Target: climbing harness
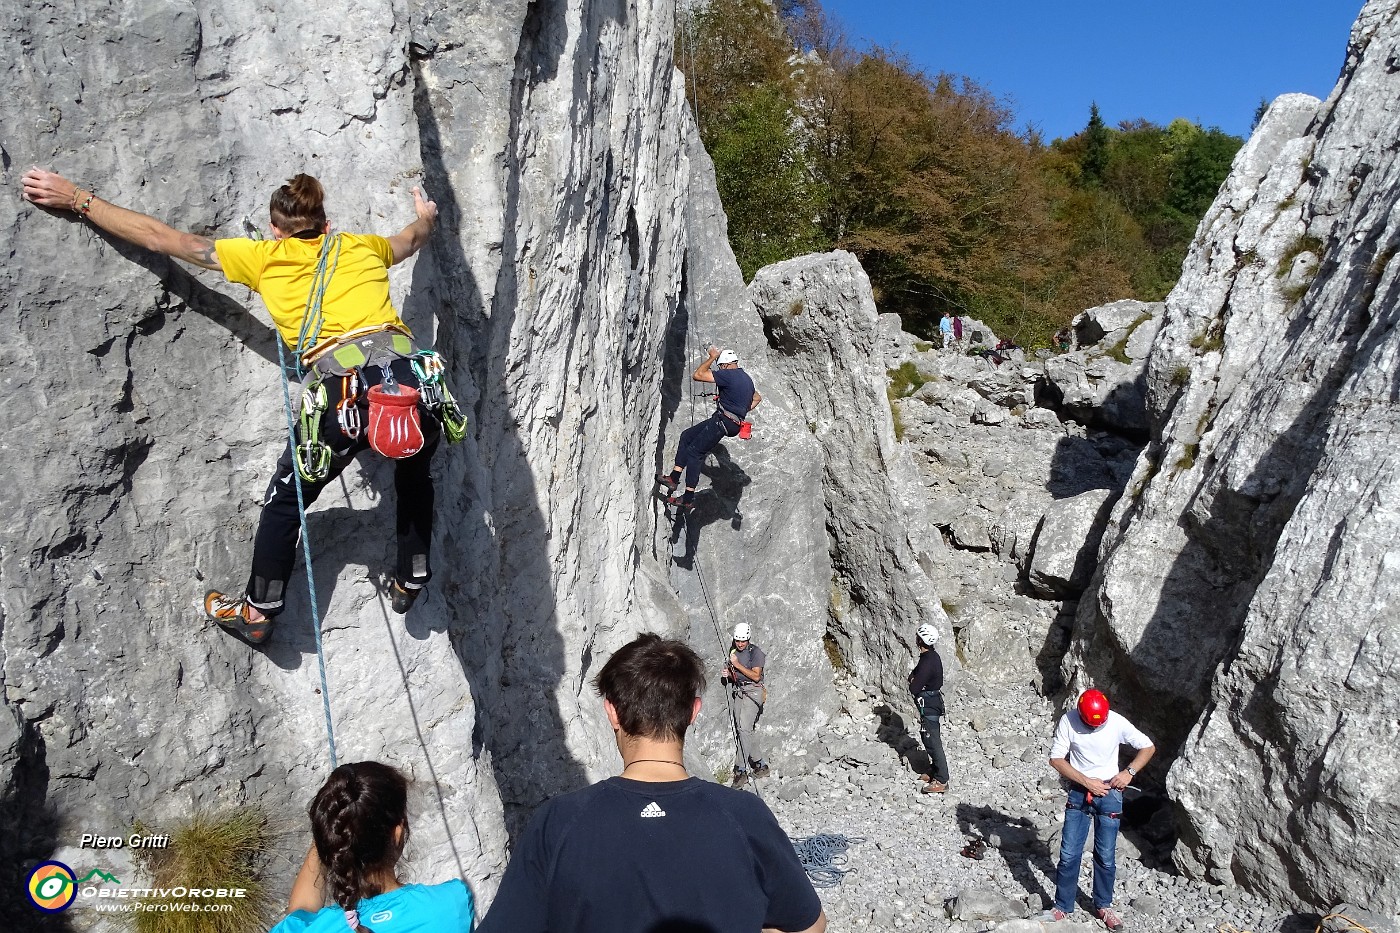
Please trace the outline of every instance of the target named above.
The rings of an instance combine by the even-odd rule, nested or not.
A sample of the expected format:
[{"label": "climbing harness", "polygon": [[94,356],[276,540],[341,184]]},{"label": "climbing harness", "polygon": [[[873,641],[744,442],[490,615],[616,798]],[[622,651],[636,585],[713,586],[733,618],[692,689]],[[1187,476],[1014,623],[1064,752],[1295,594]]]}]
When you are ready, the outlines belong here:
[{"label": "climbing harness", "polygon": [[864,842],[864,838],[851,838],[838,834],[819,834],[799,839],[790,839],[797,854],[800,863],[815,888],[830,888],[839,885],[845,876],[855,870],[842,867],[847,864],[847,850],[849,846]]}]

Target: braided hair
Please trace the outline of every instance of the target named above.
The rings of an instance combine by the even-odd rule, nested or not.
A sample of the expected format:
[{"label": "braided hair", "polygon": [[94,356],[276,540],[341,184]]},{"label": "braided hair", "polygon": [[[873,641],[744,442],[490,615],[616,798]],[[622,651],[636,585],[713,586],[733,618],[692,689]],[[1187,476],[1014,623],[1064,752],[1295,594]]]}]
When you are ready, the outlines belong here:
[{"label": "braided hair", "polygon": [[[384,892],[379,879],[387,872],[392,872],[408,839],[407,806],[407,779],[396,769],[377,761],[344,764],[335,769],[312,801],[309,812],[317,855],[325,869],[331,896],[346,912],[353,929],[373,933],[357,923],[356,908],[360,901]],[[401,827],[403,832],[396,840],[394,831]]]}]

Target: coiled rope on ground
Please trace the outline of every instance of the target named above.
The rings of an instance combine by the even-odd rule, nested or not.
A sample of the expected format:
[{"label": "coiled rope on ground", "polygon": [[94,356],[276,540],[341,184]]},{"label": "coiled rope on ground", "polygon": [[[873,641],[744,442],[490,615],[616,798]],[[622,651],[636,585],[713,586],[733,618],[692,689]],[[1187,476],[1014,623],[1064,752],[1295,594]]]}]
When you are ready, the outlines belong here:
[{"label": "coiled rope on ground", "polygon": [[855,870],[843,867],[847,864],[847,850],[849,846],[864,842],[864,838],[853,838],[838,834],[819,834],[799,839],[791,840],[803,868],[816,888],[831,888],[840,884],[845,875]]}]

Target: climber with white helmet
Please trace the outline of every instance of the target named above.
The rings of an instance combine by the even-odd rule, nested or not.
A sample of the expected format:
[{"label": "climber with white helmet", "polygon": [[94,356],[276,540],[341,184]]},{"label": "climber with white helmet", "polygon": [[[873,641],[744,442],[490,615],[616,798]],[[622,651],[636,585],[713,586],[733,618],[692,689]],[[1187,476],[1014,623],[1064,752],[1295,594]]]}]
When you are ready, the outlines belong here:
[{"label": "climber with white helmet", "polygon": [[929,623],[921,623],[916,632],[919,658],[908,679],[909,687],[920,713],[920,736],[930,760],[930,771],[919,776],[924,783],[921,793],[946,793],[950,775],[941,735],[941,720],[946,711],[942,693],[944,674],[941,658],[934,648],[939,636],[938,629]]},{"label": "climber with white helmet", "polygon": [[[1091,825],[1094,835],[1092,910],[1109,931],[1124,929],[1124,922],[1111,905],[1116,872],[1116,842],[1123,805],[1123,792],[1156,752],[1151,740],[1120,714],[1111,710],[1106,696],[1098,689],[1085,690],[1057,724],[1050,754],[1050,766],[1061,776],[1067,788],[1067,800],[1057,868],[1055,903],[1041,918],[1052,922],[1067,918],[1074,911],[1081,860]],[[1126,744],[1137,750],[1128,767],[1120,768],[1120,746]]]},{"label": "climber with white helmet", "polygon": [[[688,510],[694,507],[694,498],[702,466],[708,454],[724,437],[747,436],[747,414],[763,400],[751,378],[740,366],[737,353],[711,346],[706,357],[692,375],[693,380],[713,384],[717,387],[716,410],[709,418],[688,428],[681,434],[673,470],[668,474],[660,474],[656,477],[659,492],[669,504]],[[675,492],[683,473],[685,477],[684,493],[676,497]]]},{"label": "climber with white helmet", "polygon": [[244,594],[206,593],[203,607],[208,618],[255,645],[269,638],[274,618],[282,610],[301,529],[300,514],[360,451],[370,447],[394,460],[398,513],[395,531],[399,559],[390,587],[392,609],[406,613],[431,575],[429,560],[434,502],[430,463],[442,432],[455,441],[465,433],[465,418],[443,383],[443,364],[435,352],[418,348],[390,300],[388,268],[411,257],[427,243],[439,211],[414,188],[415,220],[391,237],[330,232],[320,182],[301,173],[273,192],[269,208],[272,238],[212,238],[176,230],[147,215],[119,207],[58,174],[34,167],[22,176],[23,197],[43,207],[68,210],[107,233],[138,246],[222,275],[259,293],[282,340],[298,354],[297,375],[305,374],[299,423],[269,485],[253,547],[251,575]]},{"label": "climber with white helmet", "polygon": [[751,629],[748,622],[739,622],[733,630],[733,640],[722,679],[728,684],[731,694],[731,709],[736,729],[736,757],[732,786],[743,787],[751,777],[765,777],[769,772],[769,765],[761,754],[756,736],[756,728],[766,703],[767,691],[763,681],[766,653],[751,641]]}]

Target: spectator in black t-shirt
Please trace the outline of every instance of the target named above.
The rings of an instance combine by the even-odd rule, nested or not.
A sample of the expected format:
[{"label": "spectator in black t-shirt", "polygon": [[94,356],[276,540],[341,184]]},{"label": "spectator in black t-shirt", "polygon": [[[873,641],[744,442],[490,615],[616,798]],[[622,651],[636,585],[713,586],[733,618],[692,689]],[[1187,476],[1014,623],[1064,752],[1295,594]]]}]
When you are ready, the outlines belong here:
[{"label": "spectator in black t-shirt", "polygon": [[[706,358],[691,376],[695,381],[713,383],[717,388],[717,407],[711,417],[683,431],[680,437],[674,469],[669,473],[657,475],[657,481],[668,493],[668,503],[692,509],[701,468],[707,455],[722,438],[737,436],[749,412],[761,402],[762,396],[756,391],[753,381],[739,366],[737,354],[733,351],[711,347]],[[683,472],[686,476],[683,496],[676,497],[674,493]]]},{"label": "spectator in black t-shirt", "polygon": [[724,933],[765,930],[823,933],[827,926],[822,906],[786,834],[760,798],[688,776],[684,763],[684,735],[699,713],[705,676],[701,659],[686,644],[646,632],[613,654],[594,680],[623,759],[622,775],[550,800],[537,811],[517,843],[499,890],[477,933]]},{"label": "spectator in black t-shirt", "polygon": [[922,793],[942,793],[946,791],[950,775],[941,737],[940,721],[945,712],[942,690],[944,675],[941,658],[933,647],[938,638],[939,632],[932,624],[924,623],[917,630],[919,657],[917,664],[909,676],[909,687],[920,712],[920,735],[931,762],[931,772],[920,776],[926,783]]}]

